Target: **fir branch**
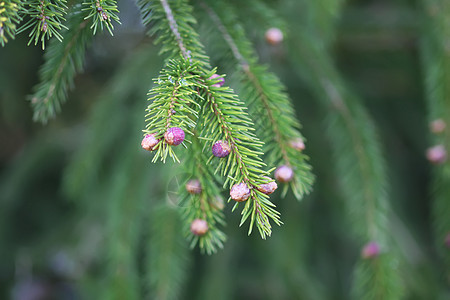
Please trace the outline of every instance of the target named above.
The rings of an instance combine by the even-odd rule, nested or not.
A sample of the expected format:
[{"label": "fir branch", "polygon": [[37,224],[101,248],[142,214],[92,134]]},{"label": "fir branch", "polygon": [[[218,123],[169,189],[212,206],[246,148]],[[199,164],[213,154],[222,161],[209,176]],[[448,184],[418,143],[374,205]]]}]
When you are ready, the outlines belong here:
[{"label": "fir branch", "polygon": [[176,41],[184,59],[189,60],[190,60],[190,54],[186,49],[183,43],[183,41],[178,29],[178,26],[176,22],[172,11],[167,1],[168,0],[161,0],[161,4],[163,8],[166,15],[166,19],[168,20],[170,29],[171,29],[172,33],[175,37]]},{"label": "fir branch", "polygon": [[[356,268],[352,289],[354,299],[399,299],[403,292],[402,285],[398,271],[398,258],[395,253],[395,246],[391,244],[394,239],[389,230],[389,209],[386,192],[386,175],[374,127],[368,115],[358,103],[343,100],[333,85],[325,84],[324,88],[337,113],[330,113],[329,120],[328,134],[334,145],[336,168],[340,176],[339,181],[346,202],[347,210],[361,244],[373,241],[379,245],[383,252],[381,257],[376,257],[369,261],[361,259]],[[353,100],[349,94],[347,100]]]},{"label": "fir branch", "polygon": [[[323,44],[328,42],[322,40],[320,34],[316,30],[317,23],[311,22],[310,26],[292,28],[297,32],[297,41],[291,47],[297,52],[291,56],[297,70],[307,70],[308,75],[304,77],[320,100],[322,105],[329,113],[329,126],[327,132],[334,146],[334,155],[339,181],[344,197],[350,219],[354,225],[355,231],[361,242],[376,241],[389,263],[376,259],[369,264],[370,272],[363,272],[356,276],[353,283],[353,289],[357,295],[358,288],[363,286],[365,291],[364,298],[357,299],[374,299],[369,295],[382,295],[382,299],[399,299],[403,292],[399,274],[397,268],[398,259],[392,245],[393,238],[389,229],[389,205],[386,191],[387,179],[385,162],[381,154],[381,147],[376,132],[375,126],[369,115],[360,101],[347,87],[332,62],[329,54]],[[333,20],[326,20],[330,25]],[[387,282],[396,284],[386,284]]]},{"label": "fir branch", "polygon": [[[204,54],[203,47],[199,41],[197,35],[190,25],[195,22],[190,13],[193,9],[183,1],[174,1],[173,6],[167,9],[168,2],[163,0],[159,3],[149,3],[145,0],[139,2],[145,25],[149,24],[153,19],[156,23],[150,33],[160,33],[156,42],[163,42],[161,53],[169,53],[169,57],[176,58],[183,55],[184,48],[190,56],[186,62],[191,63],[198,63],[196,74],[199,80],[198,93],[199,101],[202,107],[203,121],[200,135],[214,141],[225,140],[231,146],[232,152],[227,159],[221,161],[218,166],[226,180],[224,186],[229,185],[230,187],[237,182],[244,182],[251,190],[251,195],[242,212],[241,226],[250,217],[249,235],[255,222],[263,239],[271,235],[270,217],[276,224],[280,225],[279,214],[274,208],[274,204],[269,201],[268,196],[256,190],[263,183],[267,183],[267,179],[261,177],[269,173],[260,168],[265,166],[260,157],[262,143],[251,132],[253,123],[244,111],[244,106],[230,89],[211,87],[217,80],[210,79],[214,72],[208,72],[209,60]],[[163,147],[159,147],[155,156],[165,158],[162,154],[169,153],[162,143]],[[161,120],[157,120],[157,124],[161,125]],[[154,111],[159,107],[155,104]],[[183,40],[176,39],[181,36]],[[146,129],[150,134],[151,130]],[[238,202],[234,207],[238,207]]]},{"label": "fir branch", "polygon": [[355,282],[352,291],[352,299],[377,300],[381,299],[392,300],[402,299],[400,291],[402,290],[400,281],[399,280],[399,276],[392,276],[392,269],[396,269],[397,261],[393,256],[388,254],[381,254],[380,256],[372,259],[360,260],[357,264],[354,271],[354,276]]},{"label": "fir branch", "polygon": [[201,0],[201,5],[215,24],[230,48],[240,68],[240,80],[243,84],[241,95],[249,104],[249,108],[252,115],[257,122],[258,133],[266,144],[265,152],[268,156],[268,162],[272,165],[287,165],[294,170],[294,177],[290,185],[297,199],[301,199],[303,195],[311,190],[313,179],[310,165],[305,161],[309,158],[291,145],[296,141],[305,141],[299,131],[301,127],[294,114],[294,109],[288,95],[284,92],[285,88],[275,75],[267,70],[267,67],[258,65],[257,56],[238,21],[236,15],[229,6],[215,2],[214,9]]},{"label": "fir branch", "polygon": [[[322,86],[326,96],[337,113],[329,115],[329,135],[336,147],[338,170],[344,174],[341,178],[346,197],[351,202],[349,207],[355,221],[362,221],[361,226],[357,226],[359,234],[367,239],[380,241],[387,233],[386,215],[387,211],[386,186],[384,163],[379,148],[374,126],[363,107],[347,94],[347,101],[342,97],[342,92],[337,90],[337,85],[327,79],[323,79]],[[345,182],[359,182],[358,190],[345,184]],[[360,198],[366,200],[361,203]]]},{"label": "fir branch", "polygon": [[[220,171],[221,175],[226,178],[224,185],[230,187],[237,183],[245,183],[250,190],[251,194],[242,211],[241,225],[250,217],[249,235],[255,223],[263,240],[272,233],[269,218],[280,226],[279,213],[274,209],[275,205],[269,200],[268,196],[258,191],[260,185],[269,181],[263,176],[268,176],[269,172],[262,169],[265,165],[261,158],[263,143],[251,132],[253,124],[245,111],[244,106],[230,88],[224,87],[212,87],[217,82],[211,78],[212,74],[206,74],[205,87],[200,94],[204,101],[202,113],[201,128],[201,135],[211,140],[206,144],[211,146],[213,142],[220,140],[226,141],[232,150],[226,158],[221,159],[217,166],[216,172]],[[239,203],[235,203],[233,210],[237,208]]]},{"label": "fir branch", "polygon": [[86,7],[81,10],[88,11],[88,15],[84,19],[92,19],[92,24],[90,27],[93,31],[94,36],[97,32],[98,28],[103,31],[104,27],[105,26],[110,34],[113,35],[114,25],[113,27],[112,20],[113,20],[119,24],[121,24],[118,15],[119,11],[117,7],[117,0],[91,0],[83,3],[83,5]]},{"label": "fir branch", "polygon": [[23,10],[22,6],[22,2],[18,0],[5,0],[0,2],[0,43],[3,47],[8,41],[8,35],[11,39],[15,39],[16,30],[16,26],[22,20],[22,16],[19,14]]},{"label": "fir branch", "polygon": [[[184,233],[188,238],[192,249],[197,243],[201,251],[208,254],[216,253],[219,248],[223,249],[223,244],[226,240],[226,236],[218,227],[218,225],[225,225],[223,212],[224,204],[217,185],[218,179],[211,171],[211,167],[206,164],[208,158],[202,151],[202,145],[197,135],[194,135],[191,149],[185,156],[185,164],[184,169],[189,172],[184,181],[185,183],[190,184],[196,180],[200,183],[199,190],[189,193],[186,185],[181,186],[180,195],[182,211],[185,227]],[[196,219],[204,220],[207,222],[208,230],[205,234],[195,235],[190,229],[191,224]]]},{"label": "fir branch", "polygon": [[79,6],[75,6],[72,13],[69,18],[68,24],[71,29],[63,32],[64,37],[64,41],[60,43],[53,42],[47,50],[44,56],[45,62],[41,67],[39,73],[40,83],[34,87],[34,94],[30,96],[31,102],[34,111],[33,120],[45,123],[56,115],[61,109],[61,105],[66,101],[68,91],[73,85],[74,76],[82,70],[83,66],[86,46],[90,43],[92,36],[89,32],[88,21],[83,19],[83,16],[78,12]]},{"label": "fir branch", "polygon": [[203,46],[199,40],[198,35],[192,27],[196,22],[192,15],[192,7],[184,0],[177,0],[173,1],[163,0],[157,1],[139,0],[138,5],[140,9],[144,25],[151,27],[147,34],[157,36],[156,43],[161,44],[160,54],[164,54],[170,59],[177,59],[181,56],[185,59],[194,62],[198,62],[205,70],[210,68],[209,59],[205,54]]},{"label": "fir branch", "polygon": [[29,34],[30,39],[27,45],[30,45],[33,41],[35,46],[40,40],[43,51],[45,48],[45,41],[54,36],[61,42],[63,38],[59,31],[64,28],[64,30],[68,28],[62,24],[65,20],[64,16],[66,13],[67,5],[66,7],[67,0],[26,0],[25,14],[30,16],[29,22],[27,22],[18,29],[17,34],[32,28]]},{"label": "fir branch", "polygon": [[[438,144],[444,152],[440,160],[432,160],[433,165],[432,185],[434,229],[436,244],[439,253],[445,264],[446,276],[450,276],[450,255],[447,244],[450,237],[450,161],[447,157],[450,152],[450,87],[448,83],[450,79],[450,55],[448,51],[447,37],[450,32],[449,28],[450,24],[448,17],[450,14],[450,6],[447,2],[443,2],[430,0],[423,0],[422,2],[426,16],[423,28],[421,45],[423,65],[425,70],[426,81],[426,89],[428,112],[428,117],[430,124],[430,148]],[[436,122],[442,123],[441,128],[434,128]]]},{"label": "fir branch", "polygon": [[147,108],[146,120],[147,124],[144,132],[148,134],[155,134],[155,137],[161,141],[154,147],[157,150],[153,158],[153,162],[160,158],[164,163],[168,155],[176,161],[179,161],[171,146],[164,140],[164,134],[170,127],[180,127],[183,131],[192,135],[191,131],[196,125],[196,121],[198,113],[199,107],[195,100],[199,77],[193,74],[198,66],[191,65],[189,61],[183,60],[169,60],[161,74],[155,81],[156,86],[149,92],[151,104]]}]

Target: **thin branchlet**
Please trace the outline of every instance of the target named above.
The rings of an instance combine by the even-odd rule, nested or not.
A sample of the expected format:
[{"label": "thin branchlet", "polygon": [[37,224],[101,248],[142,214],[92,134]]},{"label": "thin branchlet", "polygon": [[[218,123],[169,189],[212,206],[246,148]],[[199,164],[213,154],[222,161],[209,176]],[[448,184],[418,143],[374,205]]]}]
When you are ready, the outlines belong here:
[{"label": "thin branchlet", "polygon": [[90,28],[92,29],[94,35],[97,33],[98,29],[103,30],[105,26],[109,33],[113,36],[114,25],[113,27],[112,20],[120,24],[118,13],[117,2],[116,0],[89,0],[83,3],[84,7],[82,10],[89,12],[85,19],[92,19],[92,24]]},{"label": "thin branchlet", "polygon": [[166,14],[167,19],[169,23],[170,29],[174,35],[176,39],[179,48],[181,52],[183,57],[187,60],[190,60],[190,55],[188,51],[184,45],[183,40],[179,32],[177,23],[176,22],[172,11],[167,1],[168,0],[161,0],[161,3],[163,7]]},{"label": "thin branchlet", "polygon": [[61,44],[55,41],[50,44],[45,55],[45,62],[41,68],[40,73],[41,82],[34,88],[34,93],[30,97],[31,102],[34,112],[33,119],[44,123],[57,114],[60,110],[62,103],[66,101],[68,90],[72,86],[74,77],[76,73],[82,70],[83,66],[85,50],[92,37],[88,28],[89,20],[84,20],[80,14],[75,12],[80,6],[75,6],[70,14],[68,23],[72,30],[63,31],[64,40]]},{"label": "thin branchlet", "polygon": [[218,28],[219,30],[222,34],[225,40],[228,44],[232,52],[235,57],[243,67],[248,65],[247,61],[246,60],[242,55],[239,50],[233,39],[219,17],[212,8],[203,1],[200,1],[200,4],[205,10]]},{"label": "thin branchlet", "polygon": [[67,7],[66,4],[67,0],[31,0],[26,2],[26,5],[24,9],[24,14],[29,15],[30,19],[18,29],[17,34],[32,28],[29,34],[30,38],[28,44],[29,46],[34,40],[34,46],[40,41],[42,45],[42,49],[45,50],[45,41],[54,36],[60,41],[62,41],[63,37],[59,31],[62,29],[68,29],[63,23],[65,20],[64,16],[65,16]]}]

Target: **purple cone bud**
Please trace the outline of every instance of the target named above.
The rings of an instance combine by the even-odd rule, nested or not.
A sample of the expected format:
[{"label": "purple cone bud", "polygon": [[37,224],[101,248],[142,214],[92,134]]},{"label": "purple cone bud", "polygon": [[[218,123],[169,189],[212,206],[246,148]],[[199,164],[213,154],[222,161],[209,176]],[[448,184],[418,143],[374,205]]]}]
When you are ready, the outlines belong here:
[{"label": "purple cone bud", "polygon": [[275,176],[276,180],[283,183],[291,181],[294,175],[292,168],[288,167],[290,166],[282,165],[275,170]]},{"label": "purple cone bud", "polygon": [[[274,181],[272,181],[264,184],[260,184],[258,188],[257,187],[258,191],[259,191],[267,195],[272,194],[277,188],[278,187],[276,182]],[[264,177],[268,180],[272,180],[268,177]]]},{"label": "purple cone bud", "polygon": [[280,44],[283,40],[283,34],[281,30],[277,28],[271,28],[266,31],[265,36],[267,42],[272,45],[276,45]]},{"label": "purple cone bud", "polygon": [[289,142],[290,147],[291,147],[298,151],[301,151],[305,149],[305,145],[303,139],[301,138],[295,138]]},{"label": "purple cone bud", "polygon": [[193,234],[199,236],[206,234],[209,229],[207,221],[200,219],[194,219],[191,224],[190,229]]},{"label": "purple cone bud", "polygon": [[196,179],[192,179],[187,182],[185,187],[188,192],[188,193],[193,194],[200,194],[202,191],[202,187],[200,181]]},{"label": "purple cone bud", "polygon": [[223,86],[225,82],[224,78],[217,74],[213,74],[210,78],[209,76],[209,80],[215,80],[220,79],[217,83],[210,85],[214,87],[219,87]]},{"label": "purple cone bud", "polygon": [[165,140],[167,144],[171,145],[176,146],[180,144],[184,141],[185,135],[184,131],[181,128],[177,127],[172,127],[168,129],[164,135]]},{"label": "purple cone bud", "polygon": [[426,156],[429,161],[434,164],[440,164],[444,163],[447,159],[447,152],[444,146],[442,145],[437,145],[427,149]]},{"label": "purple cone bud", "polygon": [[247,185],[247,184],[243,182],[238,184],[233,185],[230,191],[230,195],[232,199],[238,202],[246,201],[250,196],[250,190]]},{"label": "purple cone bud", "polygon": [[152,151],[157,149],[157,146],[159,142],[159,139],[155,138],[156,134],[152,133],[154,134],[146,134],[141,143],[142,148],[148,151]]},{"label": "purple cone bud", "polygon": [[230,153],[231,149],[227,141],[221,140],[220,140],[213,144],[212,148],[212,152],[214,156],[221,158],[225,157]]},{"label": "purple cone bud", "polygon": [[366,259],[373,258],[379,255],[380,251],[380,247],[378,244],[378,243],[372,241],[372,242],[367,243],[363,248],[361,254],[362,258]]}]

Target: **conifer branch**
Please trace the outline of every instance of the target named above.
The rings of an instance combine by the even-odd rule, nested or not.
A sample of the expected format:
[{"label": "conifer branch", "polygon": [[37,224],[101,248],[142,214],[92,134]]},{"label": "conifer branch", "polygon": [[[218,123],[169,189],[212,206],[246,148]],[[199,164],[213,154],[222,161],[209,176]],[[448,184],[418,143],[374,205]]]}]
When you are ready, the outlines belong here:
[{"label": "conifer branch", "polygon": [[171,146],[167,142],[164,138],[164,134],[172,127],[177,127],[192,135],[191,131],[196,125],[196,120],[198,116],[199,105],[196,102],[196,90],[199,86],[198,81],[199,77],[194,75],[197,65],[191,65],[189,61],[184,60],[169,60],[161,74],[155,81],[156,86],[148,93],[153,96],[148,99],[151,103],[147,109],[146,120],[147,124],[144,132],[148,134],[152,134],[160,141],[154,147],[157,151],[153,158],[153,162],[160,158],[164,163],[168,155],[176,161],[179,161]]},{"label": "conifer branch", "polygon": [[268,154],[268,160],[271,165],[286,165],[294,169],[294,177],[290,185],[297,199],[301,199],[303,195],[311,190],[313,179],[310,166],[306,161],[308,157],[292,146],[296,141],[304,144],[304,139],[299,131],[301,127],[294,115],[294,109],[288,95],[284,92],[285,88],[275,75],[267,70],[267,67],[261,66],[257,63],[257,56],[238,21],[236,15],[229,5],[214,3],[215,10],[202,0],[200,4],[205,10],[216,26],[229,46],[239,66],[240,78],[243,83],[241,94],[247,102],[252,115],[258,120],[257,124],[258,132],[267,146],[264,153]]},{"label": "conifer branch", "polygon": [[[260,168],[266,165],[260,159],[262,142],[258,140],[254,134],[250,133],[253,124],[244,109],[244,105],[230,89],[211,87],[218,82],[211,78],[215,71],[209,72],[209,58],[204,54],[203,47],[199,41],[197,35],[190,25],[195,22],[191,14],[192,8],[183,1],[176,2],[169,10],[164,8],[169,2],[151,3],[144,0],[139,3],[145,24],[149,24],[152,19],[157,22],[150,33],[159,33],[157,41],[163,43],[161,53],[169,53],[169,57],[176,58],[183,55],[183,48],[190,54],[189,63],[198,63],[197,70],[191,69],[198,77],[197,101],[203,109],[200,135],[214,141],[223,140],[229,143],[232,152],[227,159],[221,160],[217,170],[221,169],[221,174],[226,178],[224,186],[231,186],[235,183],[245,183],[251,191],[251,197],[246,203],[242,213],[241,225],[250,217],[249,235],[255,222],[263,239],[271,235],[270,217],[276,224],[280,225],[279,214],[274,208],[274,204],[269,201],[268,196],[256,190],[263,183],[267,183],[268,179],[261,177],[269,173]],[[167,150],[163,147],[159,147],[155,156],[161,157]],[[185,38],[181,44],[177,39],[179,35]],[[237,202],[234,209],[238,206]],[[157,103],[154,108],[158,107]],[[147,129],[151,133],[155,133]]]},{"label": "conifer branch", "polygon": [[61,23],[65,20],[64,16],[66,13],[67,5],[66,7],[67,0],[26,0],[25,14],[30,16],[29,21],[20,27],[17,33],[20,33],[31,28],[31,32],[29,34],[30,39],[27,45],[29,45],[34,41],[34,46],[40,41],[42,45],[42,49],[45,50],[45,41],[54,36],[61,42],[63,38],[59,31],[64,28],[64,30],[68,28]]},{"label": "conifer branch", "polygon": [[172,33],[175,37],[176,41],[184,59],[189,60],[190,60],[190,55],[184,46],[182,38],[178,30],[178,26],[176,22],[172,11],[167,1],[168,0],[161,0],[161,3],[166,14],[166,17],[169,23],[169,26],[172,32]]},{"label": "conifer branch", "polygon": [[[208,78],[205,82],[205,89],[201,92],[201,96],[204,101],[201,124],[202,128],[201,135],[209,138],[214,142],[221,140],[226,141],[231,148],[231,152],[226,158],[220,159],[216,172],[220,171],[221,175],[226,178],[224,185],[231,187],[237,183],[245,183],[250,190],[251,196],[246,202],[242,212],[241,226],[250,216],[249,235],[255,223],[263,240],[272,233],[269,218],[280,226],[279,213],[274,209],[275,205],[269,200],[267,195],[257,190],[260,185],[269,181],[263,176],[268,176],[269,172],[262,169],[265,165],[261,158],[263,143],[251,132],[253,124],[244,109],[243,103],[239,101],[237,97],[230,88],[222,87],[218,88],[212,86],[216,82]],[[236,203],[233,210],[240,204]]]},{"label": "conifer branch", "polygon": [[399,270],[392,270],[396,269],[397,261],[393,255],[387,253],[383,253],[378,256],[368,259],[362,259],[357,262],[354,272],[354,280],[351,293],[352,299],[376,300],[381,299],[393,300],[402,299],[403,288],[398,275],[391,273]]},{"label": "conifer branch", "polygon": [[[422,58],[425,71],[425,76],[428,113],[431,134],[429,139],[431,144],[426,157],[433,165],[432,185],[433,189],[433,202],[432,206],[436,247],[445,264],[444,269],[448,277],[450,273],[450,254],[448,250],[448,243],[450,239],[450,161],[448,157],[450,150],[450,87],[448,83],[450,79],[450,55],[448,51],[447,37],[450,32],[449,25],[450,5],[446,2],[423,0],[423,10],[426,14],[423,30],[422,43]],[[430,156],[433,152],[437,153]]]},{"label": "conifer branch", "polygon": [[[211,172],[211,167],[206,164],[208,158],[202,151],[202,145],[198,137],[194,133],[191,149],[185,156],[185,169],[189,171],[189,176],[184,180],[186,184],[181,187],[180,194],[182,211],[185,227],[185,234],[190,241],[191,248],[198,244],[202,253],[212,254],[223,248],[223,244],[226,240],[226,236],[218,227],[218,225],[225,225],[223,212],[224,205],[223,200],[220,194],[220,190],[217,185],[218,179],[216,175]],[[201,232],[197,232],[192,228],[194,220],[202,220],[206,221],[207,227],[206,233]]]},{"label": "conifer branch", "polygon": [[[353,284],[353,292],[356,296],[355,299],[398,299],[403,292],[397,268],[397,259],[394,253],[395,249],[391,243],[393,239],[389,231],[389,210],[386,192],[386,178],[385,163],[382,157],[378,140],[373,123],[361,104],[346,90],[338,90],[336,86],[343,87],[334,70],[328,69],[328,78],[323,74],[322,88],[325,96],[336,113],[330,112],[328,133],[335,147],[337,170],[340,175],[340,182],[350,216],[362,245],[374,240],[382,249],[381,257],[376,257],[369,261],[361,260],[355,274],[356,274]],[[373,298],[373,294],[378,296]]]},{"label": "conifer branch", "polygon": [[3,47],[8,41],[8,35],[11,39],[15,38],[16,31],[16,27],[22,19],[20,13],[23,9],[21,1],[17,0],[5,0],[0,2],[0,43]]},{"label": "conifer branch", "polygon": [[71,29],[63,32],[64,40],[62,43],[52,42],[44,56],[45,62],[41,67],[39,73],[40,79],[40,83],[34,87],[34,94],[30,96],[32,106],[34,111],[33,120],[45,123],[52,118],[61,110],[61,106],[67,99],[68,90],[73,86],[74,75],[82,70],[83,66],[86,46],[90,43],[92,36],[88,30],[88,21],[83,19],[83,16],[78,12],[79,6],[75,6],[72,13],[69,18],[68,24]]},{"label": "conifer branch", "polygon": [[93,34],[95,35],[99,27],[103,32],[104,25],[112,36],[113,34],[114,27],[112,23],[112,20],[120,24],[120,21],[118,15],[117,0],[89,0],[82,4],[86,7],[81,10],[89,12],[85,19],[92,19],[92,24],[90,28],[93,30]]},{"label": "conifer branch", "polygon": [[168,59],[177,59],[181,56],[185,59],[193,62],[197,62],[206,70],[210,68],[209,59],[205,54],[203,47],[196,32],[192,27],[196,22],[192,15],[192,7],[185,1],[173,1],[163,0],[157,1],[143,0],[139,0],[138,5],[140,9],[144,25],[150,26],[148,34],[157,36],[156,43],[161,44],[161,49],[160,54],[165,54]]},{"label": "conifer branch", "polygon": [[[393,239],[389,230],[389,205],[386,193],[386,168],[373,122],[358,98],[347,89],[345,84],[332,62],[326,48],[322,46],[329,41],[322,40],[313,21],[309,26],[293,28],[299,38],[292,48],[297,52],[291,56],[293,60],[298,62],[295,69],[299,70],[303,69],[309,74],[303,78],[308,82],[322,104],[329,112],[329,120],[328,135],[333,143],[336,163],[336,168],[349,215],[351,220],[354,224],[355,232],[362,244],[374,241],[378,248],[376,253],[371,257],[365,257],[360,263],[364,265],[363,272],[356,271],[352,289],[358,299],[375,299],[373,295],[386,299],[399,299],[403,292],[397,268],[398,260],[392,243]],[[325,19],[323,24],[331,24],[332,20]],[[307,9],[318,9],[311,7]]]}]

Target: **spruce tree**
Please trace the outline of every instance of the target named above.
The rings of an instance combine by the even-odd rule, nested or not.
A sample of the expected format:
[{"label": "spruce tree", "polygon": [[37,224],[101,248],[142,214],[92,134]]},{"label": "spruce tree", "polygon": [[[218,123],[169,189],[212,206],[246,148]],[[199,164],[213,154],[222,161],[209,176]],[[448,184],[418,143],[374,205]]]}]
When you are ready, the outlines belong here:
[{"label": "spruce tree", "polygon": [[[192,0],[126,1],[0,0],[0,62],[9,67],[7,57],[14,57],[13,49],[42,52],[42,64],[26,98],[31,107],[33,124],[36,133],[15,161],[2,166],[1,238],[5,241],[2,264],[7,274],[17,273],[17,279],[5,282],[0,291],[16,300],[41,288],[44,298],[147,299],[414,299],[444,299],[449,296],[450,201],[449,148],[450,100],[447,95],[449,8],[445,1],[422,0],[417,9],[401,1],[376,7],[338,1]],[[429,192],[432,203],[423,211],[396,200],[407,198],[411,180],[396,178],[402,171],[391,133],[367,93],[351,81],[351,67],[343,45],[347,37],[356,46],[360,24],[388,35],[389,26],[412,35],[423,71],[424,99],[408,105],[427,111],[416,119],[430,127],[412,124],[406,131],[418,136],[408,160],[421,159],[420,166],[432,172],[425,188],[415,188],[420,193]],[[3,118],[8,125],[16,122],[7,116],[11,96],[20,94],[9,83],[16,77],[2,67],[0,81],[4,82]],[[39,268],[48,269],[58,280],[43,283],[34,278]],[[405,21],[386,25],[375,17],[390,11]],[[99,49],[117,51],[95,71]],[[46,207],[51,223],[32,213]],[[18,226],[22,214],[26,228],[35,217],[36,231]],[[414,214],[426,217],[426,221],[411,227]],[[77,282],[70,288],[64,290],[62,282]],[[87,115],[87,120],[75,120],[71,115]],[[42,187],[53,181],[50,191]],[[133,27],[133,18],[141,20]],[[365,56],[362,65],[371,60]]]}]

